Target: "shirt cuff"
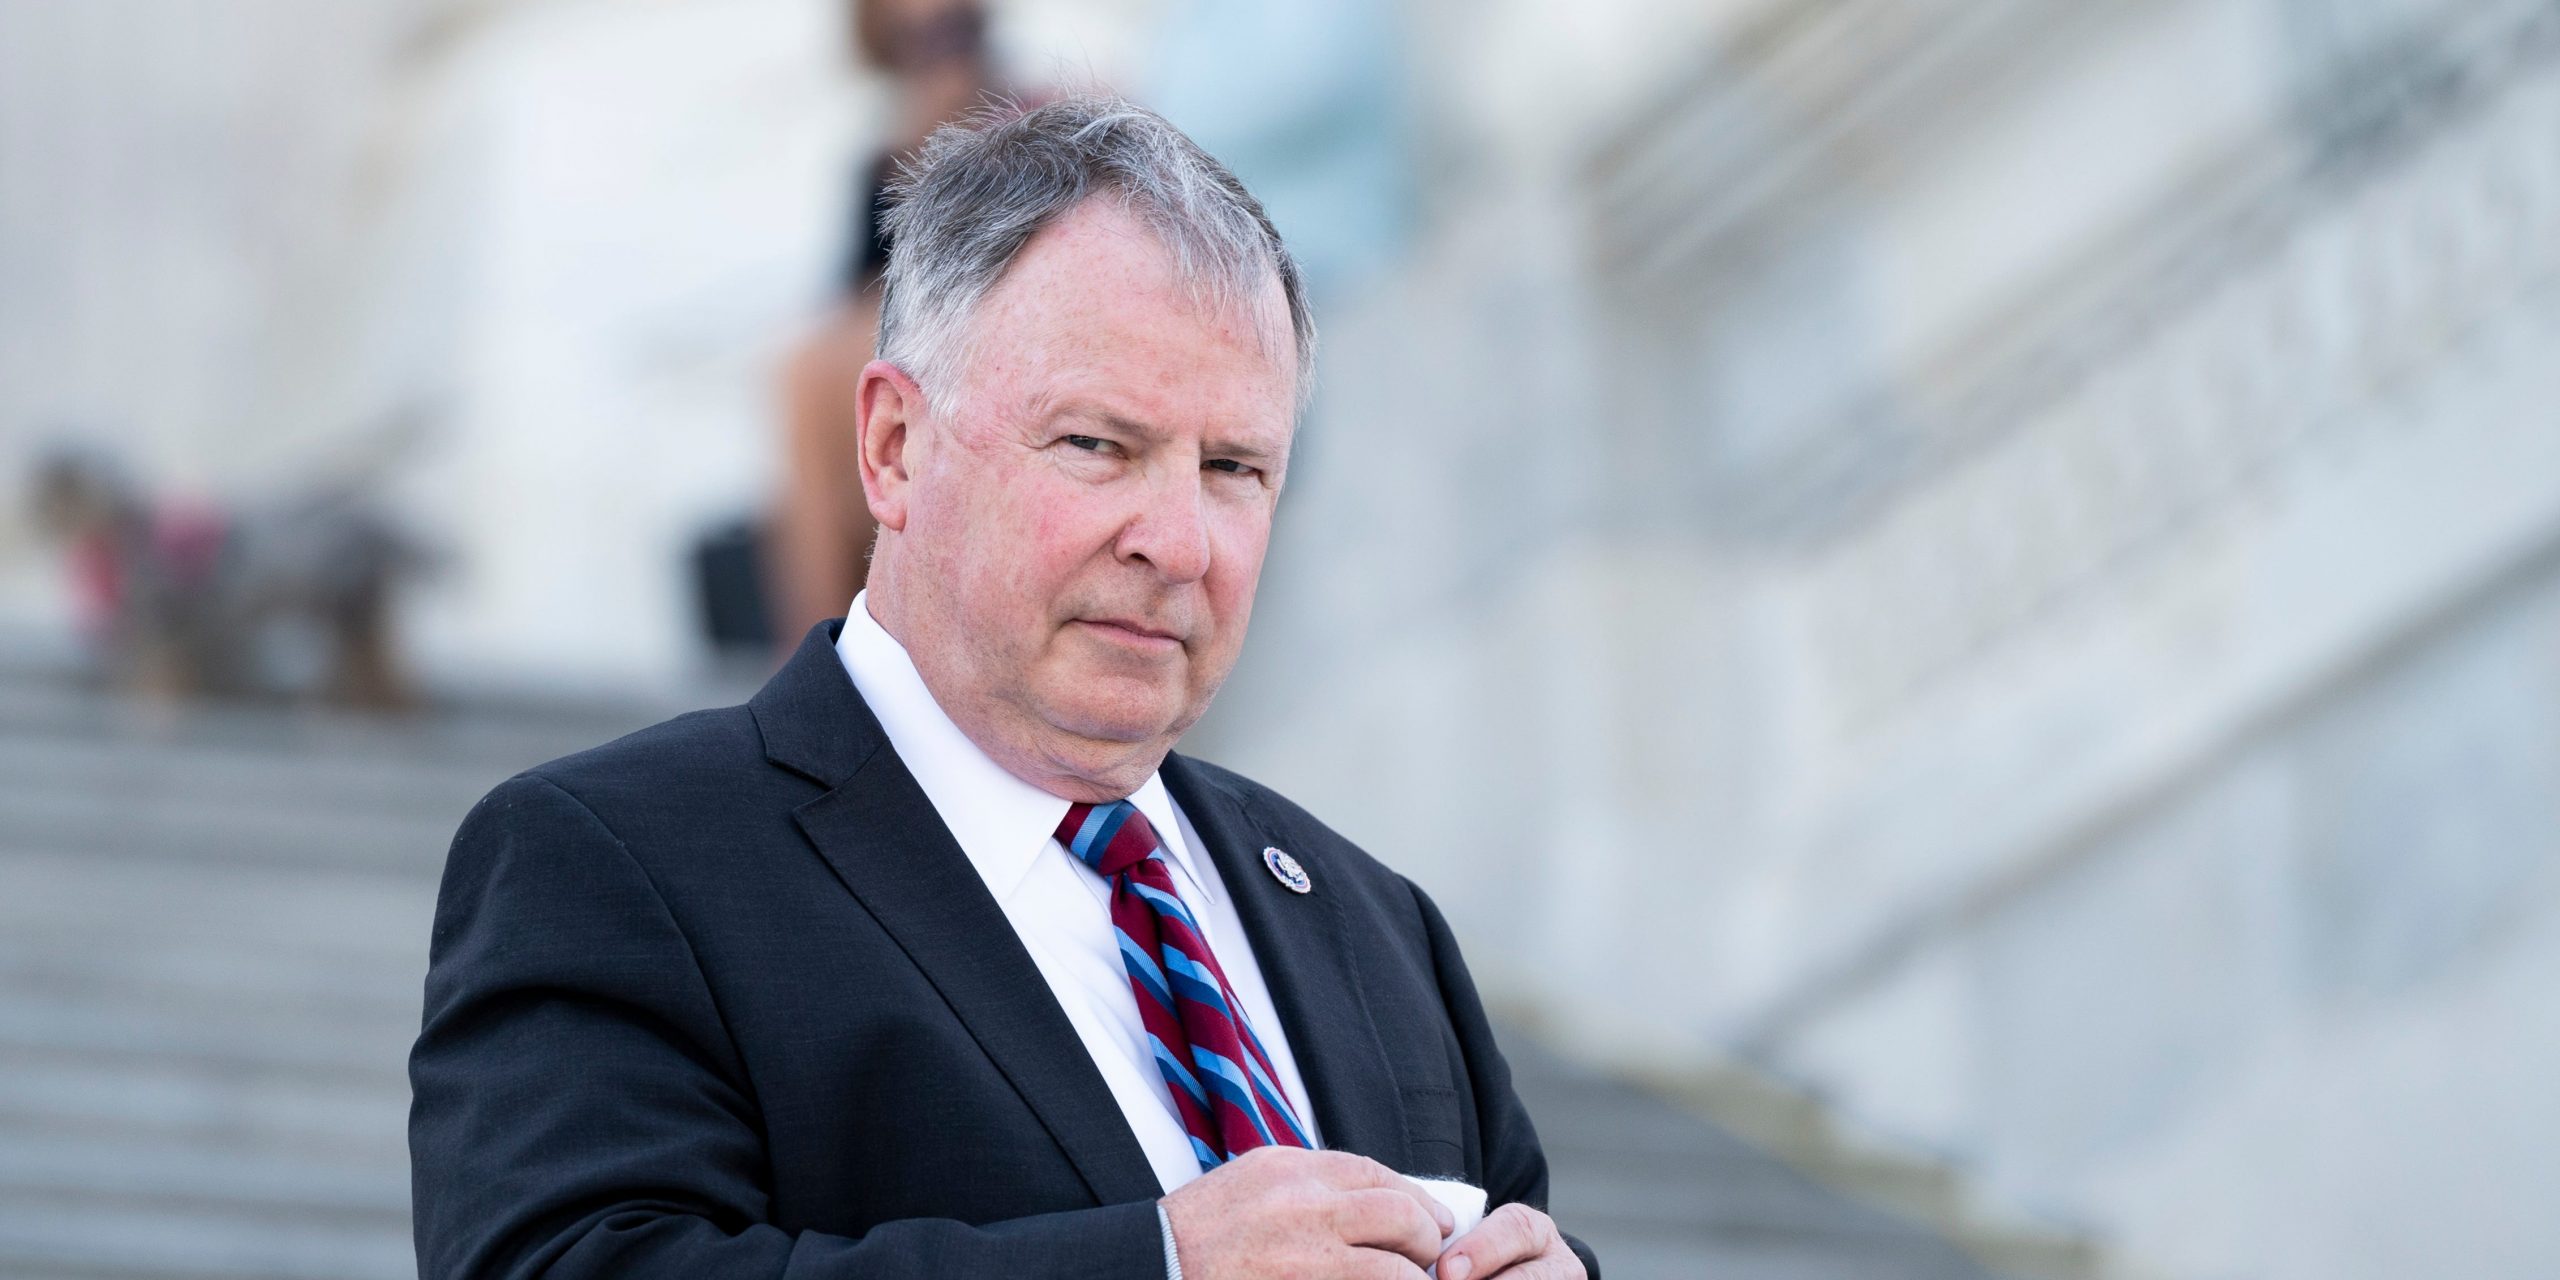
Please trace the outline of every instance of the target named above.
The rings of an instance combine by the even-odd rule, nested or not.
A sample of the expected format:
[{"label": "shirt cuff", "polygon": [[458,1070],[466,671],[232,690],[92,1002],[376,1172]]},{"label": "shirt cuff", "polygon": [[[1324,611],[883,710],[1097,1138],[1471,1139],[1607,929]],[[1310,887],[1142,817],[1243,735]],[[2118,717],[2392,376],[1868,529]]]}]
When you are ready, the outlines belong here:
[{"label": "shirt cuff", "polygon": [[1161,1202],[1156,1205],[1162,1238],[1167,1280],[1183,1280],[1183,1274],[1176,1246],[1175,1238],[1170,1219]]}]

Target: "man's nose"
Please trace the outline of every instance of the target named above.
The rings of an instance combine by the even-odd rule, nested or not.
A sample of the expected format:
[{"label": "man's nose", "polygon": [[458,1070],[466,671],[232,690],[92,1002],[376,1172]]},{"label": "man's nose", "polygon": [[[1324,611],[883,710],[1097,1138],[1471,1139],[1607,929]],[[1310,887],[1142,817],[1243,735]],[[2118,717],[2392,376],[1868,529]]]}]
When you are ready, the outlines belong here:
[{"label": "man's nose", "polygon": [[1211,556],[1203,486],[1196,468],[1187,475],[1175,474],[1148,484],[1140,507],[1121,534],[1118,550],[1124,559],[1146,562],[1161,579],[1177,583],[1194,581],[1206,575]]}]

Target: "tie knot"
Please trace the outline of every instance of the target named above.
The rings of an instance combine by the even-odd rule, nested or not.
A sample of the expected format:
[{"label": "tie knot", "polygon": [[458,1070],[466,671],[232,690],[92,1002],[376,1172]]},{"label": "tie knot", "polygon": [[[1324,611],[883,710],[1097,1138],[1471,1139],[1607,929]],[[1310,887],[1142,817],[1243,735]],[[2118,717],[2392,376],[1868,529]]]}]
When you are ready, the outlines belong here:
[{"label": "tie knot", "polygon": [[1079,803],[1071,805],[1056,831],[1056,838],[1068,851],[1106,878],[1114,877],[1157,852],[1160,841],[1147,819],[1126,799],[1099,805]]}]

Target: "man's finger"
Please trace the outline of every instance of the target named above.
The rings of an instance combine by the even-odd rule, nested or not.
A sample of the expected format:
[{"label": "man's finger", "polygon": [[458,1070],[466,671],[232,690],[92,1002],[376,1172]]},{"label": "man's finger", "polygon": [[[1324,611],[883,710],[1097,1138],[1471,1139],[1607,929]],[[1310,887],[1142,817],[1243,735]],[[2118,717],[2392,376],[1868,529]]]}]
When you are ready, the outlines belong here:
[{"label": "man's finger", "polygon": [[1411,1260],[1417,1267],[1429,1267],[1439,1255],[1446,1235],[1409,1199],[1388,1188],[1373,1188],[1343,1193],[1337,1202],[1334,1226],[1337,1235],[1345,1244],[1393,1252]]},{"label": "man's finger", "polygon": [[1568,1251],[1560,1249],[1545,1255],[1513,1266],[1497,1274],[1476,1276],[1474,1280],[1587,1280],[1587,1274],[1578,1258]]},{"label": "man's finger", "polygon": [[1341,1255],[1341,1261],[1332,1266],[1324,1273],[1342,1280],[1427,1280],[1425,1271],[1411,1261],[1396,1254],[1370,1249],[1353,1249]]},{"label": "man's finger", "polygon": [[1539,1257],[1558,1242],[1551,1218],[1525,1205],[1514,1203],[1497,1208],[1438,1258],[1436,1275],[1442,1280],[1474,1280],[1495,1275],[1507,1267]]},{"label": "man's finger", "polygon": [[1329,1185],[1344,1191],[1372,1189],[1392,1190],[1409,1196],[1424,1208],[1444,1238],[1455,1228],[1455,1219],[1450,1210],[1416,1183],[1375,1160],[1347,1152],[1318,1153],[1329,1158],[1319,1165],[1320,1174]]}]

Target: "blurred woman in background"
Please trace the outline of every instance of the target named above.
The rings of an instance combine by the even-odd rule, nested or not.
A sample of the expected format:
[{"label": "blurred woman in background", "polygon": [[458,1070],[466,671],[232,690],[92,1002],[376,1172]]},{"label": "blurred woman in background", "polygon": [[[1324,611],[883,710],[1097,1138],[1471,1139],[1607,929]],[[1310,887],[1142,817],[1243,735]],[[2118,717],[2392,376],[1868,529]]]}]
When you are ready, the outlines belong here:
[{"label": "blurred woman in background", "polygon": [[881,282],[889,247],[880,229],[886,189],[899,163],[935,129],[1001,93],[988,52],[986,10],[975,0],[856,0],[848,6],[853,49],[858,62],[890,79],[895,101],[890,138],[860,168],[849,224],[850,233],[834,304],[819,326],[791,354],[784,375],[783,473],[768,531],[769,600],[776,640],[787,653],[816,621],[840,615],[864,582],[874,523],[865,503],[856,463],[854,394],[861,369],[874,357]]}]

